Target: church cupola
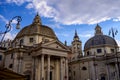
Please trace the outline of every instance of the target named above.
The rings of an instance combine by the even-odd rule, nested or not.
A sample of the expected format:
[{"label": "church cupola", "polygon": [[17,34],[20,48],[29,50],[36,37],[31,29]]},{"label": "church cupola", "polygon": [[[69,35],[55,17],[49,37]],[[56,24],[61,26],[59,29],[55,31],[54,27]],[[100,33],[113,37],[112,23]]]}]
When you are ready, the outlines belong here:
[{"label": "church cupola", "polygon": [[95,28],[95,35],[103,35],[102,30],[101,32],[101,28],[97,23],[97,26]]},{"label": "church cupola", "polygon": [[33,24],[37,24],[42,25],[41,19],[38,13],[37,14],[34,19],[33,22]]}]

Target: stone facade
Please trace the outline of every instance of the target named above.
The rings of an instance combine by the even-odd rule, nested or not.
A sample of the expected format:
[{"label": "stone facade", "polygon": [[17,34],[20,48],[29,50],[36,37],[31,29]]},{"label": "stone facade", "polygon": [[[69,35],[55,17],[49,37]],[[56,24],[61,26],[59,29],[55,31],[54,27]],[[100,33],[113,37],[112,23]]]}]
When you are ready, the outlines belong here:
[{"label": "stone facade", "polygon": [[[103,35],[101,28],[98,24],[95,29],[95,36],[94,36],[87,41],[84,46],[84,55],[82,56],[78,56],[75,60],[74,56],[69,62],[69,80],[118,80],[120,79],[119,76],[120,71],[119,66],[120,59],[119,61],[120,54],[119,49],[119,48],[116,42],[113,38],[109,37],[110,36]],[[73,56],[77,54],[72,52]],[[80,54],[78,53],[77,53],[78,55]]]},{"label": "stone facade", "polygon": [[23,28],[17,35],[13,41],[8,40],[6,43],[5,40],[2,44],[2,47],[6,47],[5,49],[1,48],[0,51],[0,55],[1,55],[6,58],[4,58],[0,61],[0,65],[4,66],[6,68],[11,70],[15,72],[26,76],[28,80],[119,80],[120,78],[119,77],[120,73],[119,64],[120,60],[119,59],[120,55],[119,48],[115,40],[112,38],[106,35],[104,35],[102,31],[100,26],[98,24],[95,28],[95,35],[92,37],[85,43],[84,48],[84,53],[82,50],[82,41],[80,40],[76,30],[72,41],[71,46],[67,46],[66,41],[65,44],[64,44],[60,42],[54,32],[50,27],[43,25],[39,15],[37,14],[33,20],[33,23]]},{"label": "stone facade", "polygon": [[70,52],[69,48],[59,41],[56,36],[52,29],[50,27],[43,25],[42,26],[41,20],[39,15],[37,14],[34,19],[32,24],[23,28],[17,35],[13,41],[11,47],[8,48],[5,52],[5,68],[7,68],[13,71],[26,76],[28,80],[66,80],[64,79],[68,80],[68,53]]}]

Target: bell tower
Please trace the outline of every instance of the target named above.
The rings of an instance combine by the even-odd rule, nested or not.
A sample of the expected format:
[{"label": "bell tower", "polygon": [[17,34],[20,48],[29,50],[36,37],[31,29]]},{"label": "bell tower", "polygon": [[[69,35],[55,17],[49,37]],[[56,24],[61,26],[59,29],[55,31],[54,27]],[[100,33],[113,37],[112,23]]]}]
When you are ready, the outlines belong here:
[{"label": "bell tower", "polygon": [[75,33],[72,43],[72,49],[73,57],[75,58],[82,57],[82,45],[81,47],[82,43],[79,39],[79,37],[76,30],[75,29]]}]

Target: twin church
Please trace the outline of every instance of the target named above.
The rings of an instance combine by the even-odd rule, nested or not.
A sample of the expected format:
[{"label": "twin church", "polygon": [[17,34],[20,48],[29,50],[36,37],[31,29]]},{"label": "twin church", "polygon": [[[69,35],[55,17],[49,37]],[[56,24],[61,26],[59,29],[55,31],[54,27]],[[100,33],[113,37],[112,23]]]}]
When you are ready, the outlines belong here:
[{"label": "twin church", "polygon": [[3,67],[8,69],[16,73],[26,76],[27,80],[119,80],[120,74],[119,63],[120,65],[119,55],[120,57],[119,47],[114,39],[111,37],[103,34],[101,27],[97,24],[95,28],[95,33],[93,37],[92,37],[88,40],[87,41],[84,46],[84,54],[83,56],[82,47],[82,41],[80,40],[78,35],[76,31],[73,37],[73,41],[72,41],[70,46],[67,46],[66,43],[62,43],[57,37],[55,33],[51,28],[47,26],[42,24],[41,20],[39,15],[37,14],[30,25],[26,26],[18,33],[13,41],[10,41],[10,40],[2,42],[2,48],[7,48],[2,51],[0,49],[0,56],[3,52],[5,58],[0,59],[0,65],[3,65]]}]

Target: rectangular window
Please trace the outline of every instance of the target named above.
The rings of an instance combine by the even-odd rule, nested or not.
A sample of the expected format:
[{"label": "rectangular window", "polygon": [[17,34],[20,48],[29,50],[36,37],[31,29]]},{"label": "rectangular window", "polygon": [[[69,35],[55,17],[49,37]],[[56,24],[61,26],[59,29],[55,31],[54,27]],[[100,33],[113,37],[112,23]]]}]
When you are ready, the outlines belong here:
[{"label": "rectangular window", "polygon": [[20,45],[21,45],[25,42],[24,41],[22,38],[20,41]]},{"label": "rectangular window", "polygon": [[13,52],[11,55],[11,59],[13,59]]},{"label": "rectangular window", "polygon": [[2,59],[2,55],[0,55],[0,62]]},{"label": "rectangular window", "polygon": [[102,53],[102,50],[101,49],[97,49],[97,53]]},{"label": "rectangular window", "polygon": [[111,53],[114,53],[114,49],[111,49]]},{"label": "rectangular window", "polygon": [[33,38],[30,38],[29,41],[31,44],[33,42]]}]

